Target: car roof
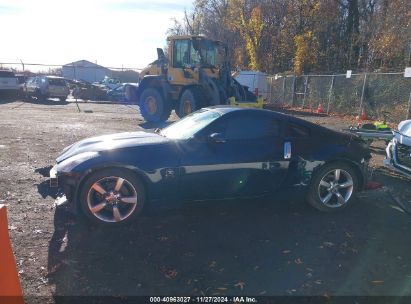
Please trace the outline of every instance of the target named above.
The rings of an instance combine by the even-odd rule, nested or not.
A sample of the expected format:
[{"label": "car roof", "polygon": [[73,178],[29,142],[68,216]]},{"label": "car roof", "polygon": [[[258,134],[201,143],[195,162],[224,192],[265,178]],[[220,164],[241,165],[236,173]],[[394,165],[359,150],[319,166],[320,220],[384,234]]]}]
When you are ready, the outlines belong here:
[{"label": "car roof", "polygon": [[287,118],[299,120],[301,120],[293,116],[289,115],[279,112],[265,109],[255,108],[249,108],[232,105],[220,105],[216,106],[212,106],[205,109],[211,109],[216,110],[221,113],[224,114],[232,112],[242,111],[243,112],[248,112],[253,113],[251,112],[264,113],[269,113],[269,114],[283,118]]},{"label": "car roof", "polygon": [[287,121],[296,123],[300,125],[304,125],[308,127],[318,129],[318,128],[323,129],[328,129],[303,119],[287,114],[271,110],[256,108],[249,108],[231,105],[220,105],[216,106],[206,107],[205,109],[215,110],[219,112],[224,115],[232,112],[236,112],[261,113],[266,113],[270,115],[274,118],[281,119]]},{"label": "car roof", "polygon": [[59,79],[65,79],[63,77],[51,75],[46,75],[44,76],[48,78]]}]

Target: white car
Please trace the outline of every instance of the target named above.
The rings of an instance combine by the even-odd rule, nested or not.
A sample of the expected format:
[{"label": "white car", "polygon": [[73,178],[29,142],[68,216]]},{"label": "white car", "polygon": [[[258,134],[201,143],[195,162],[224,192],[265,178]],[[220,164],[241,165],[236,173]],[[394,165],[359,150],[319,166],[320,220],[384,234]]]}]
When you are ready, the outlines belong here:
[{"label": "white car", "polygon": [[25,88],[25,94],[27,98],[36,97],[37,99],[58,98],[62,101],[65,101],[70,92],[67,84],[64,78],[55,76],[35,76],[37,77],[30,78],[27,82]]},{"label": "white car", "polygon": [[406,120],[401,122],[398,126],[398,131],[394,131],[394,137],[388,145],[386,149],[386,156],[384,160],[384,165],[389,168],[393,170],[406,176],[411,177],[411,120]]},{"label": "white car", "polygon": [[17,93],[19,89],[19,86],[18,81],[15,75],[12,71],[6,70],[0,70],[0,92],[9,91],[14,91]]}]

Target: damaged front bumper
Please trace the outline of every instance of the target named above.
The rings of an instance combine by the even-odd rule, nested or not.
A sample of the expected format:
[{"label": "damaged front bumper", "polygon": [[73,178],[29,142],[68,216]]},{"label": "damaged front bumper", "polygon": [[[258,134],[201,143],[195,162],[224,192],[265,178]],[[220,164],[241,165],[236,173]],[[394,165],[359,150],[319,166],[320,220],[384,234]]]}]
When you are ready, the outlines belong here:
[{"label": "damaged front bumper", "polygon": [[57,168],[56,170],[57,165],[53,166],[49,173],[50,179],[50,187],[55,188],[53,187],[58,187],[58,181],[57,172]]},{"label": "damaged front bumper", "polygon": [[[78,180],[78,175],[62,172],[57,172],[57,164],[49,171],[50,181],[50,187],[55,188],[59,188],[64,194],[65,199],[69,205],[71,211],[75,213],[77,212],[76,204],[75,202],[75,198],[77,194],[76,192]],[[59,202],[56,201],[57,206],[58,205],[62,204],[63,197],[59,197]]]},{"label": "damaged front bumper", "polygon": [[411,168],[403,165],[398,162],[397,155],[397,143],[395,139],[394,139],[387,145],[386,150],[386,156],[384,160],[384,166],[394,171],[410,178],[411,178]]}]

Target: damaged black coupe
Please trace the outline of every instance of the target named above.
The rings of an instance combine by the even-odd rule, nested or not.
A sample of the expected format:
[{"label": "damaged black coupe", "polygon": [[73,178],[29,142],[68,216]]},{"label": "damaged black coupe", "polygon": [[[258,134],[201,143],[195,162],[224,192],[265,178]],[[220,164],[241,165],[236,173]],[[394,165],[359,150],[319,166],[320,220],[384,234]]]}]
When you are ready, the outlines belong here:
[{"label": "damaged black coupe", "polygon": [[366,182],[366,167],[371,155],[366,143],[356,136],[331,130],[285,114],[264,110],[221,106],[202,109],[161,130],[122,133],[85,139],[67,147],[57,159],[57,163],[50,172],[51,184],[60,187],[64,192],[71,207],[74,212],[82,211],[92,222],[108,225],[116,225],[133,221],[146,207],[175,207],[187,202],[256,197],[296,186],[304,187],[308,204],[322,211],[335,211],[350,205],[357,191],[361,190]]}]

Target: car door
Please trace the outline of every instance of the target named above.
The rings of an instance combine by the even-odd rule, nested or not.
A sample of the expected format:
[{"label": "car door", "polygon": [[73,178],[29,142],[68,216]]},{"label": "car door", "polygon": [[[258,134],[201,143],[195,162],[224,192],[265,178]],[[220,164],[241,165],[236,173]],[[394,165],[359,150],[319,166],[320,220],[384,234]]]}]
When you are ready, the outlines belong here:
[{"label": "car door", "polygon": [[36,78],[29,78],[29,79],[26,84],[25,89],[27,93],[32,93],[33,91],[33,87],[35,79]]},{"label": "car door", "polygon": [[181,163],[180,196],[185,199],[195,200],[246,197],[260,195],[273,190],[281,184],[287,172],[289,160],[284,158],[284,142],[281,136],[281,121],[266,112],[248,111],[236,111],[225,115],[207,128],[191,142],[187,144],[187,148],[183,150]]}]

